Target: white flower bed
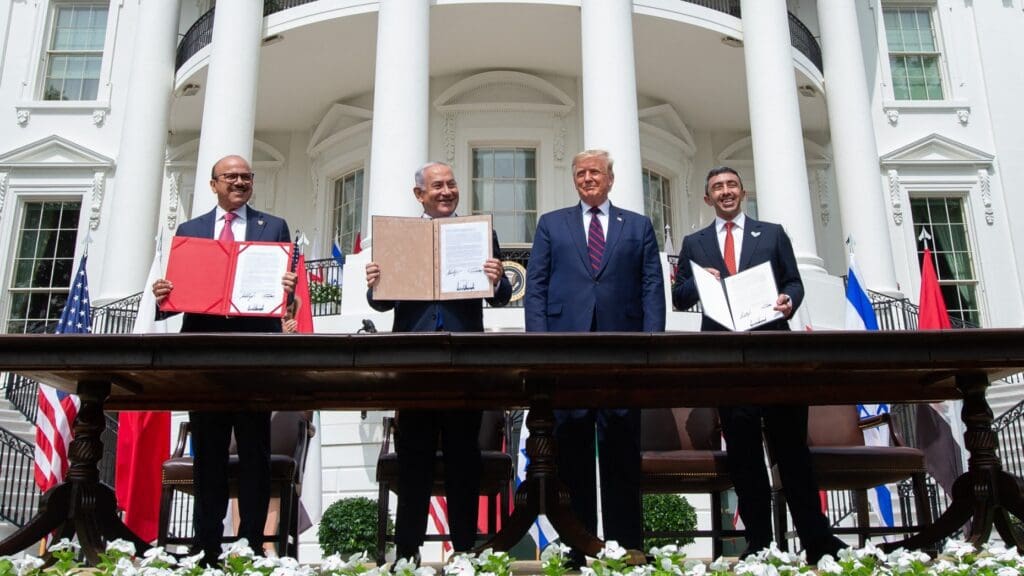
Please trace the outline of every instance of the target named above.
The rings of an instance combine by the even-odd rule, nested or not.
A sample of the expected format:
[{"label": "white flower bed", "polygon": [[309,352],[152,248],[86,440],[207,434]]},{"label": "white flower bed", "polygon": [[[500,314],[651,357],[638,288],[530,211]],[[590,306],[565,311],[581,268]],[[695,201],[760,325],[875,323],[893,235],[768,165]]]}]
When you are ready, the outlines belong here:
[{"label": "white flower bed", "polygon": [[[836,558],[826,556],[815,566],[808,565],[804,556],[780,551],[776,546],[734,563],[721,558],[709,563],[688,559],[675,545],[652,549],[653,563],[628,567],[626,550],[610,540],[592,564],[582,569],[583,576],[792,576],[822,574],[841,576],[1022,576],[1024,561],[1015,548],[1006,548],[1001,545],[985,545],[980,551],[967,542],[950,541],[936,559],[920,551],[898,550],[888,554],[871,544],[861,549],[843,549]],[[388,566],[372,567],[365,552],[345,559],[338,555],[327,557],[319,566],[302,566],[293,558],[266,558],[257,556],[243,539],[222,554],[218,568],[201,567],[199,555],[178,559],[158,547],[149,549],[140,558],[131,543],[119,540],[109,543],[99,565],[90,571],[106,576],[436,576],[435,569],[402,559]],[[79,550],[76,543],[63,540],[49,548],[56,562],[45,568],[41,559],[33,557],[18,559],[0,558],[0,576],[63,576],[82,571],[84,567],[75,560]],[[464,554],[453,557],[443,568],[443,576],[511,576],[512,560],[506,553],[487,550],[478,555]],[[552,543],[541,555],[541,575],[546,576],[565,576],[569,548]]]}]

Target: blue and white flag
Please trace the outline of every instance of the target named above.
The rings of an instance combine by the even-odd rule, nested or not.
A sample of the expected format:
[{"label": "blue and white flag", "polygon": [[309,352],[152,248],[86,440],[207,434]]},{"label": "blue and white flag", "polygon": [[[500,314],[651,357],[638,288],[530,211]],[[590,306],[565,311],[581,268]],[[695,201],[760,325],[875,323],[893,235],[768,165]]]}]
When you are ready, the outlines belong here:
[{"label": "blue and white flag", "polygon": [[336,241],[332,245],[332,256],[339,266],[343,268],[345,263],[345,256],[342,252]]},{"label": "blue and white flag", "polygon": [[[878,330],[877,320],[870,300],[861,282],[862,277],[857,269],[853,253],[851,251],[846,290],[846,304],[845,327],[849,330]],[[872,509],[880,520],[888,527],[894,526],[892,506],[892,494],[887,486],[882,485],[867,493]],[[889,431],[888,424],[868,429],[863,432],[866,446],[888,446]],[[858,404],[858,411],[861,418],[870,417],[889,412],[889,406],[885,404]]]},{"label": "blue and white flag", "polygon": [[[541,515],[534,522],[527,532],[538,546],[539,550],[543,550],[552,542],[558,539],[558,534],[545,515]],[[517,467],[515,483],[517,489],[526,478],[526,469],[529,463],[529,458],[526,452],[526,446],[529,433],[526,423],[529,411],[524,411],[518,449]]]},{"label": "blue and white flag", "polygon": [[845,326],[847,330],[879,330],[873,307],[861,282],[861,276],[856,267],[853,253],[851,253],[847,280]]}]

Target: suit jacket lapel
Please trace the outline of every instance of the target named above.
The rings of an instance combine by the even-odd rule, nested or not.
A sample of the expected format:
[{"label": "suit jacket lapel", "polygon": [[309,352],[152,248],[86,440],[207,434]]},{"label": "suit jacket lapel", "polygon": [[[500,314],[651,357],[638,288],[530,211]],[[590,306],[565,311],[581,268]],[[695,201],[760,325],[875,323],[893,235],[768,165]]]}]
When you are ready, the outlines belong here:
[{"label": "suit jacket lapel", "polygon": [[590,271],[592,270],[589,259],[589,251],[586,238],[583,231],[581,206],[577,205],[564,210],[565,217],[564,222],[572,239],[582,263],[586,270]]},{"label": "suit jacket lapel", "polygon": [[609,203],[608,230],[605,231],[606,246],[603,255],[601,265],[596,275],[600,275],[604,270],[619,240],[622,236],[625,223],[625,215],[622,210]]},{"label": "suit jacket lapel", "polygon": [[762,227],[760,222],[747,216],[745,229],[743,233],[743,240],[738,270],[744,270],[749,267],[754,254],[756,251],[762,235]]},{"label": "suit jacket lapel", "polygon": [[[707,255],[709,259],[708,265],[718,269],[723,276],[728,274],[718,241],[715,220],[711,224],[700,232],[700,245]],[[680,263],[680,265],[690,265],[687,263]]]},{"label": "suit jacket lapel", "polygon": [[247,206],[246,236],[245,241],[260,241],[266,229],[266,221],[262,213],[254,209],[251,206]]},{"label": "suit jacket lapel", "polygon": [[216,212],[216,207],[214,209],[200,216],[199,220],[203,228],[203,238],[216,239],[214,235],[215,230]]}]

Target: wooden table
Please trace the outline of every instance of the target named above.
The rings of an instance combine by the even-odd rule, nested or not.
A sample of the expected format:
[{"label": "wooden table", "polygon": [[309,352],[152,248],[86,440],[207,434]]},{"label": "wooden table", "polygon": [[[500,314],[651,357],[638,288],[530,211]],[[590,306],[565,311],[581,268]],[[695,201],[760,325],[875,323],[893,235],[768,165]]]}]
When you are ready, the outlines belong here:
[{"label": "wooden table", "polygon": [[569,511],[567,495],[554,470],[553,407],[646,407],[789,403],[923,402],[962,398],[969,469],[956,483],[953,502],[942,518],[901,545],[919,548],[951,534],[973,517],[971,541],[986,542],[994,525],[1005,541],[1019,544],[1009,527],[1008,511],[1024,519],[1024,492],[1018,479],[1002,471],[985,392],[991,378],[1024,370],[1024,330],[964,330],[935,332],[849,332],[622,334],[451,334],[309,335],[0,335],[0,367],[79,395],[82,402],[70,451],[71,466],[66,482],[43,495],[38,517],[0,544],[0,555],[25,549],[56,528],[64,535],[77,533],[89,561],[95,564],[107,538],[129,538],[144,547],[116,518],[113,494],[99,483],[96,465],[102,453],[103,410],[244,408],[256,410],[530,407],[528,453],[531,459],[526,480],[517,491],[515,513],[488,545],[506,551],[521,538],[539,512],[546,514],[565,542],[594,556],[603,543],[587,532]]}]

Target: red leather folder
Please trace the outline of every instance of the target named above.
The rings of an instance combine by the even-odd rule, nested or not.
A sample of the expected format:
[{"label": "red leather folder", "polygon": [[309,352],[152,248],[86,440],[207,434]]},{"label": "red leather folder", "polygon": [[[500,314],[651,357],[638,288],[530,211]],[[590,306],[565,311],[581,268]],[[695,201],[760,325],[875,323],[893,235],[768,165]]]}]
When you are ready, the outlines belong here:
[{"label": "red leather folder", "polygon": [[230,316],[263,316],[280,317],[284,315],[288,296],[284,293],[280,302],[275,301],[266,310],[250,310],[242,303],[232,301],[239,256],[254,246],[277,246],[285,256],[278,277],[283,276],[291,260],[293,245],[289,243],[249,242],[222,242],[212,239],[176,236],[173,240],[165,276],[175,287],[159,306],[161,310],[169,312],[186,312]]}]

